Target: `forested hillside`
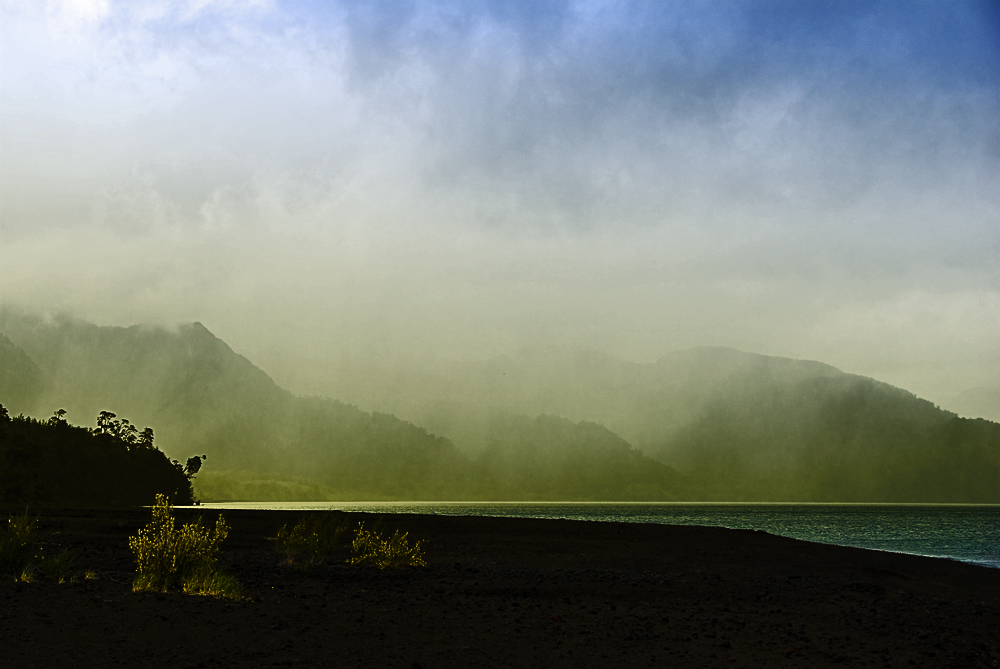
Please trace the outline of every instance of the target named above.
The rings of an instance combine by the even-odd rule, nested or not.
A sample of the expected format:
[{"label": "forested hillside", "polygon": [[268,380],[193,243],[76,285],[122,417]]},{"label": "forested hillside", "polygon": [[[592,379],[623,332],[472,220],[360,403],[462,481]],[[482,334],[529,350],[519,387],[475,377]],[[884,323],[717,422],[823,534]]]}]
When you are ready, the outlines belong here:
[{"label": "forested hillside", "polygon": [[203,479],[217,490],[239,495],[257,494],[270,499],[310,498],[376,499],[676,499],[682,496],[682,480],[671,468],[647,458],[605,428],[545,417],[534,420],[502,414],[483,435],[491,452],[474,455],[461,451],[449,440],[384,412],[367,412],[337,400],[297,397],[280,388],[263,372],[197,323],[171,330],[139,326],[127,328],[101,327],[68,319],[47,321],[26,314],[0,314],[0,328],[18,348],[10,354],[38,366],[41,388],[32,399],[0,385],[0,399],[8,395],[37,414],[47,406],[65,406],[74,415],[93,415],[109,406],[157,429],[158,441],[167,453],[203,452],[211,457]]},{"label": "forested hillside", "polygon": [[876,502],[1000,502],[1000,425],[985,420],[960,418],[893,386],[862,377],[843,374],[802,379],[787,385],[768,380],[744,378],[733,381],[732,391],[708,401],[697,418],[653,448],[673,461],[706,496],[745,500],[773,499],[815,501]]},{"label": "forested hillside", "polygon": [[498,413],[534,414],[545,413],[603,425],[650,457],[675,468],[684,475],[689,498],[714,500],[1000,502],[1000,425],[986,420],[961,418],[905,391],[869,378],[844,373],[823,363],[759,355],[723,348],[704,347],[672,353],[649,365],[625,361],[601,353],[562,349],[531,349],[481,362],[404,361],[364,370],[345,366],[330,376],[330,389],[365,406],[392,412],[450,438],[461,448],[475,454],[485,448],[490,417]]},{"label": "forested hillside", "polygon": [[493,414],[483,425],[484,431],[480,436],[485,445],[475,458],[476,469],[482,479],[480,496],[490,499],[516,499],[535,500],[558,499],[593,500],[651,500],[670,501],[684,499],[689,491],[684,477],[671,467],[650,459],[603,426],[590,422],[575,423],[567,419],[544,414],[533,419],[518,414]]}]

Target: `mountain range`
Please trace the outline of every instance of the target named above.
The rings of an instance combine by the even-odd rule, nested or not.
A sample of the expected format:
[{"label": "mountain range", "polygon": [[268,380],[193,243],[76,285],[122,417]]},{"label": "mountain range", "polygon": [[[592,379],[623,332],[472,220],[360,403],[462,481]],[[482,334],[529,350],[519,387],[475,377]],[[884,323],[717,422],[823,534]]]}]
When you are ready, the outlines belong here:
[{"label": "mountain range", "polygon": [[360,404],[415,422],[473,452],[489,447],[492,417],[505,412],[529,415],[544,413],[601,424],[653,459],[671,465],[684,475],[686,498],[743,501],[989,501],[1000,497],[1000,424],[986,420],[962,418],[904,390],[818,362],[759,355],[725,348],[703,347],[673,352],[648,365],[625,361],[603,353],[560,348],[532,349],[475,363],[410,359],[362,369],[344,365],[330,377],[329,392],[349,395]]},{"label": "mountain range", "polygon": [[341,400],[294,396],[198,323],[176,327],[101,327],[69,318],[50,319],[5,308],[0,314],[0,402],[11,411],[38,414],[64,408],[80,423],[106,409],[155,428],[159,446],[175,457],[207,453],[203,483],[214,479],[220,496],[351,499],[553,499],[883,502],[1000,502],[1000,425],[987,420],[961,418],[899,388],[822,364],[710,347],[675,352],[647,365],[596,352],[564,349],[530,349],[480,362],[422,361],[341,369],[329,379],[329,393]]}]

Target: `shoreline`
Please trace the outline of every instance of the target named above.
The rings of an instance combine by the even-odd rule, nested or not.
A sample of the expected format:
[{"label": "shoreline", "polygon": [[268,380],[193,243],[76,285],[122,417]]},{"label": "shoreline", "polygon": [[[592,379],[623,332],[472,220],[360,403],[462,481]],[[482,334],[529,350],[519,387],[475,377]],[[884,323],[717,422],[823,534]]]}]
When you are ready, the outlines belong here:
[{"label": "shoreline", "polygon": [[[994,667],[1000,665],[1000,570],[950,560],[800,541],[757,531],[698,526],[408,514],[379,514],[386,525],[426,541],[427,568],[382,572],[344,564],[345,551],[306,571],[283,566],[271,540],[281,525],[318,512],[229,510],[225,514],[232,530],[219,555],[221,568],[240,579],[253,601],[233,602],[180,594],[131,593],[132,563],[126,538],[149,520],[149,510],[39,510],[41,532],[49,547],[73,549],[79,567],[96,569],[99,580],[65,584],[0,580],[4,627],[10,629],[4,652],[14,666],[43,667],[65,662],[107,665],[250,667],[283,665],[324,667],[615,666],[859,666]],[[179,522],[216,515],[207,507],[174,510]],[[375,514],[347,513],[351,521],[373,520]]]},{"label": "shoreline", "polygon": [[[349,512],[408,513],[430,513],[434,515],[584,520],[596,522],[627,522],[674,525],[691,525],[737,529],[758,529],[773,535],[818,543],[953,560],[993,568],[1000,568],[1000,504],[856,503],[668,502],[584,502],[550,501],[543,502],[473,501],[365,501],[281,502],[210,502],[194,508],[214,510],[334,510]],[[729,513],[742,509],[754,513],[772,511],[789,514],[803,508],[820,512],[878,512],[912,514],[919,511],[983,512],[972,524],[976,527],[946,530],[937,517],[930,523],[938,534],[920,543],[895,526],[905,527],[915,520],[927,523],[928,518],[881,518],[874,537],[872,525],[848,527],[844,524],[845,518],[808,518],[789,516],[780,521],[766,517],[730,516],[726,522],[719,522],[720,514],[706,514],[702,517],[677,514],[682,511],[702,514],[711,509]],[[626,513],[602,513],[596,510],[615,508]],[[650,510],[653,514],[628,515],[644,509]],[[970,540],[970,531],[982,536]],[[579,510],[565,515],[562,510]]]}]

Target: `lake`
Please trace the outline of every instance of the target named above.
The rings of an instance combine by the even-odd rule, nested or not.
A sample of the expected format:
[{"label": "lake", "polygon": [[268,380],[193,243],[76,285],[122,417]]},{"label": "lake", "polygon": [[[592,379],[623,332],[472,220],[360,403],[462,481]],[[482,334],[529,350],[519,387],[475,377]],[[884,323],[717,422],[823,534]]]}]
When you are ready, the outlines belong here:
[{"label": "lake", "polygon": [[445,515],[515,517],[713,526],[760,530],[777,535],[816,542],[945,558],[1000,568],[1000,505],[848,504],[644,503],[599,502],[303,502],[299,503],[205,503],[203,509],[337,510],[352,512],[440,514]]}]

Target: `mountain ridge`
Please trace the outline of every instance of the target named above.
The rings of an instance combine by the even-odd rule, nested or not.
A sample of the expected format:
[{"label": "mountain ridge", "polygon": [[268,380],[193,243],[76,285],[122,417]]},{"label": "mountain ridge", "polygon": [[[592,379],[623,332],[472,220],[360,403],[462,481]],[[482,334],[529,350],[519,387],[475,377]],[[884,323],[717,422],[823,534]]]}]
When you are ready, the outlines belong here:
[{"label": "mountain ridge", "polygon": [[868,377],[847,373],[821,362],[756,354],[722,347],[698,347],[669,353],[650,363],[629,362],[601,352],[548,346],[466,363],[450,362],[427,370],[412,361],[358,373],[348,368],[341,378],[349,381],[329,390],[363,405],[391,412],[449,438],[472,454],[484,449],[491,415],[506,413],[536,415],[545,413],[601,424],[651,458],[670,465],[688,477],[689,489],[697,498],[737,501],[1000,501],[1000,425],[983,419],[964,419],[908,391]]},{"label": "mountain ridge", "polygon": [[[169,329],[144,326],[105,328],[69,320],[46,322],[37,317],[0,312],[0,332],[38,358],[37,367],[47,379],[40,399],[76,411],[112,408],[143,424],[158,425],[158,440],[167,451],[175,444],[210,454],[210,466],[318,479],[330,490],[373,498],[583,499],[612,498],[772,501],[1000,501],[1000,424],[960,418],[902,389],[817,362],[755,354],[721,347],[698,347],[668,354],[651,363],[632,363],[595,351],[527,350],[486,360],[421,368],[368,370],[366,388],[330,392],[354,403],[318,397],[295,397],[198,322]],[[587,456],[586,443],[598,444],[600,457]]]}]

